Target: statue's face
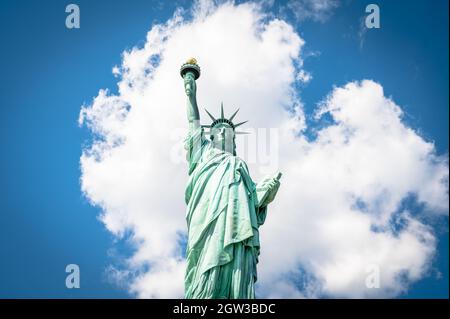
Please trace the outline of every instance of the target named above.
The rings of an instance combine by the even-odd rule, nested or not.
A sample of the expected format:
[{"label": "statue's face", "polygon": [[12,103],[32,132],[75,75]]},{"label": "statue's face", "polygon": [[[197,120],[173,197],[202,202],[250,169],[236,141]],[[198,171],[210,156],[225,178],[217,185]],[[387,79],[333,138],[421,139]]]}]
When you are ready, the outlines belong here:
[{"label": "statue's face", "polygon": [[234,129],[224,122],[213,127],[211,131],[211,136],[212,142],[214,147],[232,154],[235,155],[235,136]]},{"label": "statue's face", "polygon": [[185,91],[188,97],[189,95],[189,98],[192,94],[196,92],[196,84],[194,76],[195,75],[191,72],[187,72],[184,78]]}]

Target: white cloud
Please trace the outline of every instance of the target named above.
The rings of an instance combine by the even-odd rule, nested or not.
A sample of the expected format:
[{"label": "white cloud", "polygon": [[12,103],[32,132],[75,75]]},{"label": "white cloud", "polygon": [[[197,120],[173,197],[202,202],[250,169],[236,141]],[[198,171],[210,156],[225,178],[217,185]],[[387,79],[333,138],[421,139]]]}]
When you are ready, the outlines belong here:
[{"label": "white cloud", "polygon": [[305,84],[311,81],[312,79],[312,75],[304,70],[300,70],[300,71],[297,75],[297,80]]},{"label": "white cloud", "polygon": [[290,0],[286,6],[291,10],[298,21],[302,21],[310,19],[314,21],[324,22],[331,16],[334,11],[339,5],[339,1],[335,0]]},{"label": "white cloud", "polygon": [[[318,131],[318,138],[312,142],[292,133],[305,130],[302,105],[292,86],[301,70],[301,49],[304,42],[287,22],[265,16],[258,5],[249,3],[238,5],[227,3],[217,6],[209,2],[198,2],[194,8],[192,21],[185,21],[180,10],[167,24],[154,26],[149,32],[144,46],[124,53],[122,66],[114,72],[120,73],[119,94],[113,95],[102,89],[91,105],[82,107],[79,122],[88,126],[97,138],[91,147],[84,150],[81,160],[81,186],[87,198],[102,209],[101,218],[108,230],[119,237],[129,232],[136,252],[126,261],[124,270],[113,269],[111,277],[130,278],[129,291],[139,297],[183,297],[184,265],[180,243],[186,231],[184,193],[187,174],[181,142],[187,126],[183,82],[178,72],[181,62],[194,55],[202,66],[202,74],[198,82],[199,105],[216,112],[222,100],[228,113],[240,106],[239,119],[250,119],[252,128],[279,127],[278,151],[271,154],[283,174],[282,185],[277,199],[270,208],[266,224],[261,227],[262,253],[259,266],[258,294],[263,297],[368,296],[394,296],[407,289],[407,284],[423,276],[435,250],[435,239],[431,228],[406,211],[398,211],[401,200],[412,193],[433,212],[448,213],[448,161],[435,155],[433,145],[425,141],[401,121],[401,108],[384,96],[382,86],[371,81],[352,83],[334,90],[318,109],[317,118],[328,112],[337,122]],[[266,171],[258,163],[261,158],[245,151],[256,147],[258,140],[252,135],[246,140],[238,136],[238,153],[248,160],[253,178],[258,181]],[[365,288],[366,268],[371,264],[380,265],[381,289]],[[393,217],[402,222],[402,228],[393,231],[390,225]],[[208,121],[202,110],[202,121]]]},{"label": "white cloud", "polygon": [[[426,142],[411,129],[401,122],[402,111],[393,101],[385,97],[381,85],[367,80],[360,83],[349,83],[344,87],[335,89],[317,111],[316,118],[328,112],[336,123],[319,130],[317,139],[312,142],[299,138],[283,145],[281,163],[284,174],[283,186],[273,207],[271,218],[262,232],[262,239],[265,246],[262,255],[263,289],[268,295],[280,276],[299,266],[314,276],[321,286],[319,293],[342,297],[381,296],[395,296],[407,289],[408,284],[423,276],[435,251],[435,238],[431,228],[423,224],[406,210],[401,209],[402,200],[412,193],[433,212],[448,214],[448,158],[435,156],[433,144]],[[369,265],[376,265],[380,267],[381,285],[380,289],[367,289],[365,285]],[[403,226],[398,229],[392,229],[393,219]]]}]

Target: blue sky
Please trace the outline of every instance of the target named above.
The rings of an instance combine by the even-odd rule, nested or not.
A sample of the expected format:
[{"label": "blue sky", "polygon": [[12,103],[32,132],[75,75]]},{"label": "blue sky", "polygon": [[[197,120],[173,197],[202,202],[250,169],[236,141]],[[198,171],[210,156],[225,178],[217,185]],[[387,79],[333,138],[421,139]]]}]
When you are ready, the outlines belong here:
[{"label": "blue sky", "polygon": [[[69,3],[62,1],[2,1],[0,5],[0,29],[2,44],[0,58],[3,75],[0,99],[1,160],[0,249],[0,297],[27,298],[65,297],[128,298],[129,293],[106,280],[105,269],[119,254],[130,255],[130,248],[122,242],[112,248],[114,239],[97,218],[99,209],[91,206],[81,193],[79,161],[82,147],[90,138],[89,132],[77,124],[80,105],[89,103],[101,88],[115,88],[117,81],[111,73],[112,66],[121,63],[121,54],[124,50],[144,43],[146,33],[154,23],[164,22],[171,17],[176,6],[190,7],[189,1],[170,4],[147,1],[76,1],[81,10],[81,29],[71,31],[65,27],[65,6]],[[285,16],[306,42],[304,51],[313,55],[305,59],[304,67],[314,78],[300,90],[308,121],[317,103],[325,97],[333,86],[341,86],[349,81],[367,78],[382,83],[387,96],[391,96],[405,111],[405,121],[426,139],[434,142],[439,155],[448,152],[448,81],[448,1],[343,1],[326,22],[308,20],[300,22],[288,11]],[[429,276],[412,285],[411,289],[400,297],[448,297],[448,218],[440,217],[430,221],[437,231],[438,253]],[[381,29],[366,31],[362,47],[358,34],[365,7],[368,3],[378,3],[381,11]],[[81,270],[81,289],[68,290],[65,286],[65,265],[77,263]],[[276,1],[272,9],[276,14],[285,3]]]}]

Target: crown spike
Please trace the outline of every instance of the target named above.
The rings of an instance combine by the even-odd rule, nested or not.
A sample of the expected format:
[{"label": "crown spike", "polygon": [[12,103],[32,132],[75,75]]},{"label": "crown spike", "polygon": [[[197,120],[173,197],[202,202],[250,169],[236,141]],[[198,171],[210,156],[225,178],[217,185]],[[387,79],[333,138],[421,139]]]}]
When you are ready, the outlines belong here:
[{"label": "crown spike", "polygon": [[[224,123],[230,126],[235,132],[235,128],[248,122],[249,121],[244,121],[237,124],[234,124],[232,121],[240,109],[239,108],[233,113],[229,119],[225,118],[224,112],[223,101],[221,103],[221,112],[220,117],[216,118],[205,108],[204,108],[206,112],[212,120],[213,122],[209,125],[202,125],[202,127],[207,128],[211,130],[217,125],[223,123]],[[250,134],[246,132],[238,132],[240,133],[235,133],[238,134]]]},{"label": "crown spike", "polygon": [[248,122],[248,120],[246,121],[244,121],[234,125],[235,128]]},{"label": "crown spike", "polygon": [[214,121],[216,120],[212,114],[205,108],[206,113],[208,114],[210,118]]},{"label": "crown spike", "polygon": [[238,112],[239,110],[239,108],[238,108],[229,119],[231,122],[235,116]]}]

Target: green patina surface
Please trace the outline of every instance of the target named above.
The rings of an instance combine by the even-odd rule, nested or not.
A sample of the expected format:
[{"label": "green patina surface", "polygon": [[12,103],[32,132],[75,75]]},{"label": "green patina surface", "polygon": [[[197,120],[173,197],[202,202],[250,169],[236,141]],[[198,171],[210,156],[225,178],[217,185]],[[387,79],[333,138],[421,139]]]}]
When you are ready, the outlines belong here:
[{"label": "green patina surface", "polygon": [[[257,279],[257,265],[260,252],[259,228],[265,221],[268,204],[273,201],[279,187],[280,173],[257,184],[253,182],[246,163],[235,154],[235,128],[245,122],[237,124],[232,123],[236,111],[229,119],[225,118],[222,105],[221,116],[217,118],[208,113],[213,121],[211,125],[201,125],[196,98],[196,81],[200,75],[200,70],[194,58],[185,63],[180,72],[184,80],[187,103],[187,113],[189,124],[189,131],[184,144],[187,154],[189,178],[185,193],[185,199],[187,207],[186,216],[188,231],[187,256],[187,266],[185,274],[185,298],[205,298],[250,299],[255,298],[254,286]],[[205,127],[209,128],[209,136],[206,136]]]}]

